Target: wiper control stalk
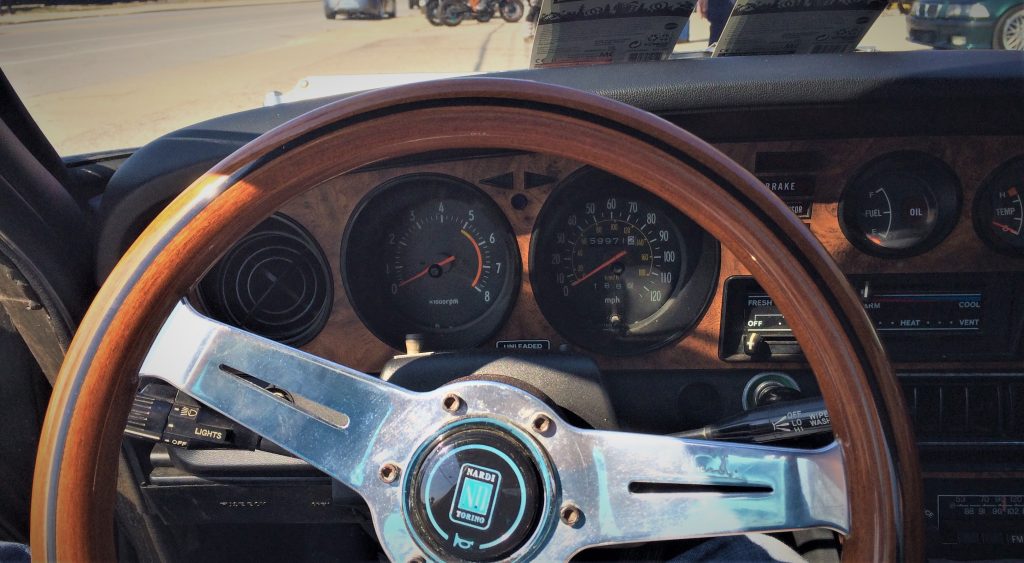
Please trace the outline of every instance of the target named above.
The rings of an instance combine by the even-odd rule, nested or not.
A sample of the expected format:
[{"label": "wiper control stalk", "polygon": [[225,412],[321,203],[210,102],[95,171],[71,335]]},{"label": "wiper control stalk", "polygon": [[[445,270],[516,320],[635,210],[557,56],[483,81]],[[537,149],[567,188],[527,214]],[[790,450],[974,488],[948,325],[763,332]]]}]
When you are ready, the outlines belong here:
[{"label": "wiper control stalk", "polygon": [[829,414],[822,398],[816,397],[787,401],[773,402],[763,406],[755,407],[740,414],[701,428],[673,434],[673,436],[699,439],[758,443],[758,444],[806,438],[832,432]]}]

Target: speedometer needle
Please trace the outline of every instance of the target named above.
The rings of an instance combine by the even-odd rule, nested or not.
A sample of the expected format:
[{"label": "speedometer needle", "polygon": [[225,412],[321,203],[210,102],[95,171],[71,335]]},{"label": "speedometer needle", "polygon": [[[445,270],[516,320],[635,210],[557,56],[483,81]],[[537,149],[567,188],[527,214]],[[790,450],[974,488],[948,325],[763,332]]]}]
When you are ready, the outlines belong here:
[{"label": "speedometer needle", "polygon": [[572,283],[571,286],[574,287],[580,284],[597,273],[611,265],[618,260],[627,255],[627,251],[622,250],[583,276]]},{"label": "speedometer needle", "polygon": [[402,287],[428,274],[431,268],[436,267],[434,266],[440,267],[444,266],[456,260],[454,255],[446,258],[436,263],[430,265],[421,271],[409,278],[399,283],[398,287]]}]

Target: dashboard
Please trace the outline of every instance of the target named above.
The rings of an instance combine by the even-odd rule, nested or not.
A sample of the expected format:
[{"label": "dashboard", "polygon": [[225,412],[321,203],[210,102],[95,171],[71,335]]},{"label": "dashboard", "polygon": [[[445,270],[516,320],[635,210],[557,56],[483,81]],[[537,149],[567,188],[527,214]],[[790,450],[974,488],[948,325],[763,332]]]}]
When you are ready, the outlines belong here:
[{"label": "dashboard", "polygon": [[[593,356],[602,369],[627,370],[675,367],[785,369],[802,365],[786,322],[731,254],[687,219],[636,187],[572,161],[525,153],[429,154],[408,162],[385,163],[336,178],[300,195],[235,247],[199,287],[200,299],[217,317],[363,371],[378,372],[387,360],[411,346],[418,351],[485,349],[574,351]],[[850,276],[898,366],[917,369],[1008,367],[1020,359],[1023,247],[1020,187],[1024,169],[1019,137],[921,137],[718,144],[719,149],[749,169],[789,205]]]},{"label": "dashboard", "polygon": [[[197,306],[217,318],[362,371],[388,376],[425,352],[455,350],[466,360],[448,372],[451,380],[500,363],[501,354],[555,358],[537,368],[576,376],[561,396],[602,413],[597,422],[630,431],[674,434],[742,413],[757,378],[784,382],[806,396],[817,395],[816,383],[787,327],[800,319],[785,319],[733,254],[673,210],[617,179],[568,159],[524,152],[465,151],[427,154],[380,163],[333,178],[295,197],[229,251],[189,296]],[[738,57],[730,59],[506,73],[597,92],[655,113],[693,132],[755,175],[796,213],[850,279],[896,368],[919,443],[926,497],[923,509],[930,558],[957,560],[1024,558],[1024,486],[1018,461],[1024,453],[1024,305],[1024,112],[1019,54],[985,53],[986,65],[960,53],[877,54],[843,57]],[[219,543],[225,525],[256,526],[283,546],[294,537],[288,523],[327,525],[358,520],[355,500],[300,462],[218,450],[180,450],[130,441],[135,475],[154,514],[175,531],[206,525]],[[230,115],[171,134],[137,150],[113,175],[97,208],[100,220],[97,268],[101,279],[157,210],[217,161],[261,133],[325,102],[318,100]],[[427,387],[446,381],[419,381],[422,371],[405,382]],[[594,388],[601,388],[605,402],[587,400]]]}]

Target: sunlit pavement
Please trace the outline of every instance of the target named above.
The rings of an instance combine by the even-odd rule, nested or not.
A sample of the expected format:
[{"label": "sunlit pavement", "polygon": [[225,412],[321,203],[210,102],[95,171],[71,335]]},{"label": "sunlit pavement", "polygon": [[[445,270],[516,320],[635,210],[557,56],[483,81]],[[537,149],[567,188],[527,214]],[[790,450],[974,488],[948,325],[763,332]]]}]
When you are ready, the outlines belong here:
[{"label": "sunlit pavement", "polygon": [[[0,64],[42,127],[63,155],[141,145],[166,132],[208,118],[262,105],[266,92],[291,90],[301,78],[314,75],[385,73],[494,71],[526,67],[531,44],[523,39],[526,23],[509,24],[496,19],[486,24],[469,21],[453,28],[431,26],[417,10],[410,10],[405,0],[399,0],[399,16],[392,20],[325,20],[320,2],[184,10],[0,26]],[[889,10],[876,24],[863,43],[887,50],[917,48],[905,41],[904,18]],[[706,47],[707,23],[694,16],[690,43],[680,44],[678,50],[699,50]]]},{"label": "sunlit pavement", "polygon": [[100,4],[45,4],[41,3],[35,4],[16,1],[17,8],[14,14],[0,11],[0,25],[29,23],[47,21],[76,19],[159,12],[204,9],[224,7],[242,7],[299,2],[310,0],[134,0],[118,0],[113,2]]}]

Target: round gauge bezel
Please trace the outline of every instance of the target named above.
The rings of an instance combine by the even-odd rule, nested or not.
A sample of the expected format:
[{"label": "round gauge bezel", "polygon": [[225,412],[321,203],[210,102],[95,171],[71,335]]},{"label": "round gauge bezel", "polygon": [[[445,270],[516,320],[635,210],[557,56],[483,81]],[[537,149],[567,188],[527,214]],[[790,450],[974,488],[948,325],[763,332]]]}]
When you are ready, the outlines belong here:
[{"label": "round gauge bezel", "polygon": [[989,203],[992,189],[1002,183],[1003,177],[1016,171],[1024,179],[1024,154],[1004,162],[992,171],[979,186],[972,205],[972,215],[974,228],[979,237],[992,249],[1005,255],[1019,258],[1024,255],[1024,247],[1015,247],[1001,240],[993,234],[987,223],[991,218],[990,214],[981,212],[982,207]]},{"label": "round gauge bezel", "polygon": [[[962,202],[962,192],[959,179],[950,167],[942,160],[930,154],[912,151],[904,151],[885,154],[874,159],[861,168],[847,184],[839,198],[838,215],[840,227],[845,236],[856,248],[870,255],[886,258],[905,258],[919,255],[932,249],[949,235],[959,220]],[[877,177],[888,174],[899,174],[911,176],[922,182],[928,189],[936,207],[936,218],[931,232],[915,244],[902,248],[886,248],[871,242],[865,233],[856,227],[856,206],[849,203],[851,198],[870,186],[870,182]]]},{"label": "round gauge bezel", "polygon": [[[572,344],[588,351],[608,356],[630,356],[651,352],[677,342],[692,330],[704,316],[717,290],[720,264],[720,244],[695,223],[659,198],[637,186],[599,169],[584,167],[575,171],[554,188],[537,217],[532,233],[530,248],[530,277],[534,297],[544,317],[558,333]],[[586,323],[571,314],[568,308],[556,302],[562,295],[552,276],[543,276],[551,266],[536,259],[546,237],[555,237],[554,227],[567,210],[584,204],[584,200],[600,198],[611,190],[618,196],[623,192],[633,192],[660,215],[671,221],[686,249],[685,273],[658,311],[636,323],[648,327],[626,340],[605,331],[586,330],[581,325]]]},{"label": "round gauge bezel", "polygon": [[[457,177],[435,173],[413,173],[386,180],[363,197],[352,213],[344,232],[341,248],[340,267],[343,284],[350,303],[357,316],[373,335],[395,349],[404,350],[406,336],[414,334],[422,336],[424,349],[434,351],[458,350],[475,347],[490,339],[508,320],[520,290],[522,262],[514,232],[506,215],[491,196],[473,184]],[[483,314],[469,322],[454,327],[440,328],[426,326],[406,316],[388,302],[389,295],[381,288],[389,286],[373,283],[381,274],[367,276],[364,268],[355,267],[348,262],[357,255],[367,256],[367,245],[378,234],[377,243],[383,244],[386,219],[397,214],[407,200],[387,199],[388,194],[401,189],[430,189],[433,198],[441,190],[449,190],[448,194],[462,191],[500,230],[501,239],[496,243],[507,251],[509,265],[504,286]],[[363,253],[356,252],[355,246],[363,246]]]},{"label": "round gauge bezel", "polygon": [[[199,306],[212,317],[225,323],[295,347],[304,345],[315,339],[325,327],[333,309],[335,290],[333,272],[326,255],[315,237],[299,222],[283,213],[276,212],[252,229],[231,247],[203,277],[195,286],[193,294]],[[230,269],[241,255],[244,265],[253,255],[246,256],[245,252],[252,249],[246,245],[255,237],[265,238],[255,247],[260,250],[267,250],[265,237],[286,237],[307,254],[313,274],[319,278],[313,286],[314,299],[307,302],[314,306],[307,308],[300,321],[290,319],[291,328],[281,329],[281,322],[276,326],[248,326],[236,316],[234,309],[241,306],[238,302],[240,293],[236,280],[235,291],[230,291],[225,285],[229,279],[241,274],[241,270]],[[251,319],[252,311],[247,312]]]}]

